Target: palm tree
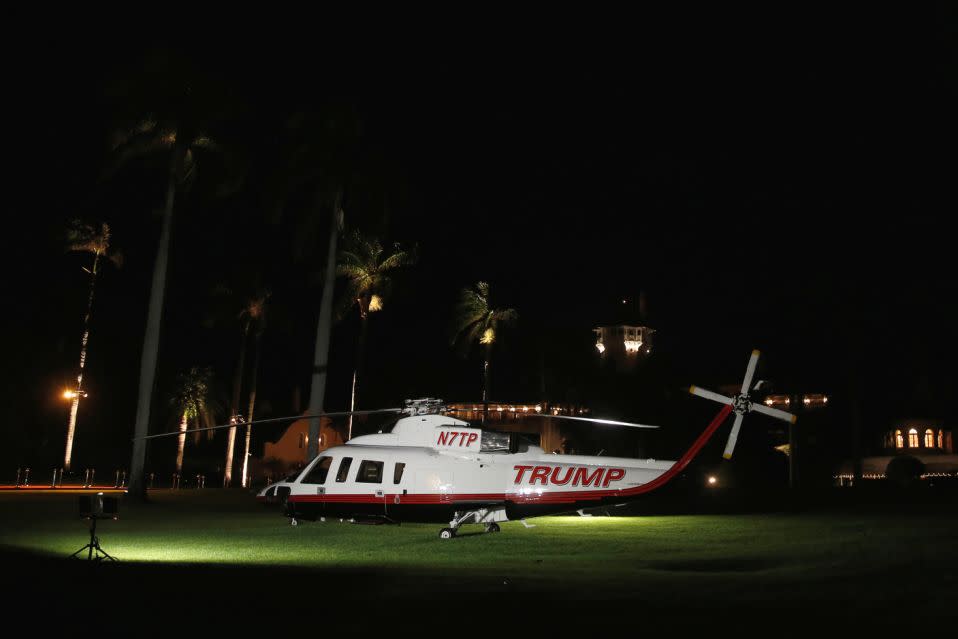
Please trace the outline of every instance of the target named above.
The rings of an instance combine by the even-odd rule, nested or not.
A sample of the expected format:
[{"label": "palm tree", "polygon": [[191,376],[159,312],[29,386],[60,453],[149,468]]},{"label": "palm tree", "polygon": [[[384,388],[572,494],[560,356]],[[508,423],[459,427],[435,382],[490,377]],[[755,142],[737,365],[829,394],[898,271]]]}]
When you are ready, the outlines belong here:
[{"label": "palm tree", "polygon": [[[355,306],[358,310],[361,325],[357,348],[357,355],[352,384],[350,411],[354,411],[358,400],[358,381],[362,376],[365,345],[367,334],[369,314],[382,309],[383,299],[391,287],[391,271],[416,262],[415,250],[404,250],[398,243],[393,245],[392,251],[387,254],[377,238],[365,237],[355,230],[347,240],[346,247],[339,255],[337,274],[347,279],[347,290],[342,300],[340,316],[345,316],[349,309]],[[348,439],[351,439],[352,425],[352,415],[349,416]]]},{"label": "palm tree", "polygon": [[[242,339],[236,372],[234,378],[233,392],[230,408],[230,421],[232,425],[229,429],[224,470],[224,488],[231,484],[235,442],[236,426],[241,417],[238,413],[246,350],[250,328],[261,321],[269,293],[263,293],[248,300],[239,316],[243,323]],[[253,418],[250,415],[247,419],[247,434],[250,428],[248,421]]]},{"label": "palm tree", "polygon": [[247,489],[249,481],[248,466],[250,453],[251,435],[251,424],[254,418],[254,412],[257,388],[258,370],[261,356],[262,336],[265,329],[265,300],[261,310],[257,324],[257,329],[255,333],[255,344],[254,357],[251,376],[248,410],[246,422],[245,445],[243,460],[242,481],[242,487]]},{"label": "palm tree", "polygon": [[108,259],[118,267],[122,266],[122,254],[110,250],[110,227],[102,222],[98,228],[75,220],[68,232],[69,245],[67,250],[91,253],[94,258],[90,269],[83,268],[90,276],[90,284],[87,309],[85,317],[76,387],[71,393],[72,399],[66,441],[64,461],[64,470],[69,471],[71,466],[73,445],[79,402],[83,395],[82,386],[89,336],[96,280],[99,269],[101,257]]},{"label": "palm tree", "polygon": [[197,157],[201,152],[216,149],[214,142],[191,126],[182,124],[176,120],[164,123],[149,119],[140,123],[130,132],[120,136],[115,148],[118,154],[118,163],[124,163],[133,157],[158,153],[169,154],[169,165],[162,226],[152,280],[147,322],[142,351],[137,408],[134,430],[134,442],[132,455],[129,493],[138,499],[145,495],[144,472],[146,448],[145,438],[148,434],[159,342],[174,205],[178,191],[193,179],[197,163]]},{"label": "palm tree", "polygon": [[214,425],[214,416],[215,406],[211,398],[212,370],[208,368],[192,367],[188,372],[178,376],[173,394],[169,400],[180,419],[176,464],[176,473],[180,474],[182,470],[186,433],[190,422],[195,428],[208,427]]},{"label": "palm tree", "polygon": [[278,185],[271,199],[275,204],[276,217],[280,216],[288,204],[307,193],[310,205],[299,208],[298,223],[293,245],[293,256],[311,259],[322,236],[321,225],[325,221],[328,230],[325,236],[327,247],[323,280],[323,289],[317,325],[307,414],[317,416],[310,419],[307,449],[307,461],[314,459],[319,453],[320,414],[323,410],[329,355],[329,344],[332,327],[333,293],[335,282],[337,246],[344,219],[344,193],[356,183],[360,129],[357,117],[351,110],[332,105],[320,114],[302,111],[291,114],[287,121],[285,139],[288,146],[281,155],[289,160],[276,174]]},{"label": "palm tree", "polygon": [[310,419],[307,444],[307,462],[312,461],[319,454],[320,419],[319,415],[323,412],[328,364],[329,345],[332,326],[332,302],[335,274],[335,258],[339,232],[342,228],[344,215],[341,205],[341,194],[336,193],[330,214],[327,242],[327,254],[322,297],[318,318],[307,414],[315,417]]},{"label": "palm tree", "polygon": [[496,309],[489,306],[489,283],[479,281],[474,287],[462,289],[456,312],[453,341],[454,345],[457,341],[467,350],[476,339],[484,348],[484,377],[482,399],[484,406],[484,420],[488,413],[488,398],[490,386],[490,363],[493,345],[496,340],[500,326],[513,324],[518,318],[518,313],[513,309]]}]

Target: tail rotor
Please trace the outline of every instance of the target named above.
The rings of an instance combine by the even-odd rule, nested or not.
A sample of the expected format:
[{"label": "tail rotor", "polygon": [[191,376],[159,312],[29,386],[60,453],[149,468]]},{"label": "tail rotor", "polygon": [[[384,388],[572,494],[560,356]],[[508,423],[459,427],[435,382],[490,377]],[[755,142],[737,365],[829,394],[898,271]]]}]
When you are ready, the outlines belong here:
[{"label": "tail rotor", "polygon": [[731,459],[745,414],[754,411],[794,424],[797,420],[797,416],[784,411],[768,407],[760,403],[752,403],[751,394],[762,384],[761,380],[752,388],[752,383],[760,355],[759,350],[753,350],[749,360],[740,393],[732,397],[727,396],[695,386],[689,388],[690,393],[707,399],[731,406],[736,415],[723,455],[725,459]]}]

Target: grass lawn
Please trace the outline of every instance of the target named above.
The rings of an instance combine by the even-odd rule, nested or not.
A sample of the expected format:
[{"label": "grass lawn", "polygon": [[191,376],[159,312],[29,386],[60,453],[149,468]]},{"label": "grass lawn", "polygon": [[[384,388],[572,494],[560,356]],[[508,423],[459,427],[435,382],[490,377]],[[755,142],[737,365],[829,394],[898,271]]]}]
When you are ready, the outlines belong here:
[{"label": "grass lawn", "polygon": [[621,517],[552,517],[530,520],[535,529],[509,521],[499,534],[467,534],[481,529],[468,526],[457,540],[439,540],[438,525],[371,526],[310,522],[292,528],[276,508],[264,508],[242,492],[209,491],[155,492],[150,506],[122,505],[120,520],[100,523],[101,545],[122,563],[93,566],[63,559],[87,541],[85,523],[75,518],[75,500],[66,496],[0,495],[0,550],[6,563],[21,568],[17,592],[48,591],[52,581],[86,580],[90,590],[107,596],[139,594],[145,601],[168,597],[171,591],[202,593],[218,602],[260,601],[268,592],[279,608],[322,601],[455,601],[481,602],[500,614],[550,620],[617,619],[682,625],[772,619],[784,625],[826,619],[874,627],[903,624],[936,625],[955,618],[958,586],[958,516],[953,507],[929,506],[894,512]]}]

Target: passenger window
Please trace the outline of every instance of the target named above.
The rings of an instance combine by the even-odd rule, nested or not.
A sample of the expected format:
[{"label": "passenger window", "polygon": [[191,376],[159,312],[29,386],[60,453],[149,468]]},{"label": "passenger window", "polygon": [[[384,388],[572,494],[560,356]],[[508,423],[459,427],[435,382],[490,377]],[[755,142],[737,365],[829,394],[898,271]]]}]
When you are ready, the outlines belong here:
[{"label": "passenger window", "polygon": [[347,478],[348,472],[351,464],[352,458],[350,457],[345,457],[341,462],[337,473],[336,482],[345,482]]},{"label": "passenger window", "polygon": [[393,484],[399,484],[401,481],[405,465],[405,463],[399,463],[397,462],[394,467],[394,471]]},{"label": "passenger window", "polygon": [[332,457],[327,456],[319,458],[319,460],[302,480],[301,483],[308,484],[324,484],[328,474],[328,472],[332,462]]},{"label": "passenger window", "polygon": [[361,462],[355,481],[363,483],[381,483],[382,481],[384,462],[365,460]]}]

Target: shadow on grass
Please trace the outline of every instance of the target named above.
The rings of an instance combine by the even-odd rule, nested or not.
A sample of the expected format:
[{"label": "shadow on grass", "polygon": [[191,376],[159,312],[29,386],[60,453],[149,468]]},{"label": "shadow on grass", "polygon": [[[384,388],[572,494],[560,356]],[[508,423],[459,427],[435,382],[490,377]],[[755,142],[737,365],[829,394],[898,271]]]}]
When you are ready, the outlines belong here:
[{"label": "shadow on grass", "polygon": [[[671,630],[729,628],[761,629],[813,607],[815,627],[827,624],[830,630],[845,627],[886,629],[900,620],[870,606],[858,611],[842,602],[800,597],[764,598],[760,606],[749,600],[728,599],[718,594],[701,597],[699,576],[665,592],[614,588],[590,593],[574,580],[545,583],[529,580],[523,573],[478,577],[466,571],[441,573],[362,567],[310,567],[187,563],[91,562],[3,546],[0,550],[0,563],[11,578],[2,581],[0,596],[5,601],[44,601],[43,627],[78,628],[77,620],[104,619],[115,628],[135,629],[156,636],[192,630],[205,623],[224,629],[250,630],[249,624],[263,624],[280,633],[297,628],[434,628],[441,630],[460,623],[472,611],[487,611],[490,622],[526,625],[537,630],[581,628],[595,632],[612,627],[653,627]],[[720,573],[760,571],[776,564],[748,559],[649,562],[650,569],[683,573]]]},{"label": "shadow on grass", "polygon": [[654,570],[681,572],[719,573],[728,572],[755,572],[775,568],[781,565],[780,563],[761,559],[735,558],[724,558],[720,559],[680,560],[669,560],[647,561],[644,565],[648,568]]}]

